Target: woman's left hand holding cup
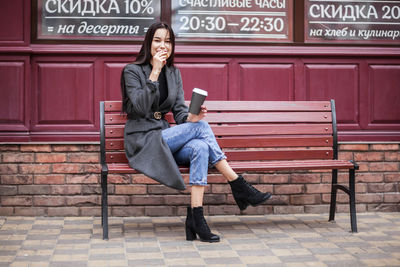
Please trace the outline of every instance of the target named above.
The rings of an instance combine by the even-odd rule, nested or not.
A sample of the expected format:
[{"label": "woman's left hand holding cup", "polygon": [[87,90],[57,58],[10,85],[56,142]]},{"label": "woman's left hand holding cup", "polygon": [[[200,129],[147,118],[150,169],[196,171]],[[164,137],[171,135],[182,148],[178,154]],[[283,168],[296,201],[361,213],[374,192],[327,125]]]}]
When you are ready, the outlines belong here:
[{"label": "woman's left hand holding cup", "polygon": [[203,119],[207,116],[207,108],[204,104],[203,106],[202,104],[200,112],[198,115],[190,113],[188,115],[187,122],[197,122]]}]

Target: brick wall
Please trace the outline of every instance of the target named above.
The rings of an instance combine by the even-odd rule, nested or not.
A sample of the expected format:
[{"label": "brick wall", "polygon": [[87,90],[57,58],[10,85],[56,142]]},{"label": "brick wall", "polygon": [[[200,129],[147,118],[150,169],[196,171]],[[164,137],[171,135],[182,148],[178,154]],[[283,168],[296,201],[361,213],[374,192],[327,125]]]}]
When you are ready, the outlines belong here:
[{"label": "brick wall", "polygon": [[[0,215],[73,216],[83,216],[100,215],[101,191],[100,184],[99,145],[22,144],[18,145],[0,144]],[[356,175],[357,207],[359,212],[372,211],[400,211],[400,157],[399,144],[341,144],[339,157],[343,159],[353,159],[361,166]],[[267,205],[247,208],[244,214],[291,213],[326,213],[329,209],[331,172],[280,172],[261,174],[247,174],[246,179],[256,184],[257,189],[271,191],[274,195]],[[188,190],[181,192],[165,187],[142,175],[109,175],[109,211],[112,216],[164,216],[185,214],[185,208],[190,202],[190,195]],[[208,214],[240,214],[235,204],[229,187],[221,175],[213,174],[208,178],[215,183],[205,188],[205,206]],[[348,212],[347,195],[340,193],[338,197],[338,212]],[[347,182],[347,172],[339,172],[339,182]],[[188,180],[187,174],[184,178]]]}]

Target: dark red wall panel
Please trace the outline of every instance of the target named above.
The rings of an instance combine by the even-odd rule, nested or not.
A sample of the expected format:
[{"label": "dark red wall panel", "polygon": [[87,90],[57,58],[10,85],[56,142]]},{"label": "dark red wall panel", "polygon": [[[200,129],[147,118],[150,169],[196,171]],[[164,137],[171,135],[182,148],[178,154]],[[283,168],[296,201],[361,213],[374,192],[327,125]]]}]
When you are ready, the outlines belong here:
[{"label": "dark red wall panel", "polygon": [[121,100],[121,96],[120,81],[122,69],[124,68],[127,63],[116,63],[106,62],[104,65],[104,77],[105,99],[108,100]]},{"label": "dark red wall panel", "polygon": [[30,0],[1,0],[0,3],[0,45],[23,45],[28,43],[29,39],[30,15]]},{"label": "dark red wall panel", "polygon": [[306,100],[327,100],[334,99],[335,101],[338,120],[343,130],[346,125],[348,130],[350,128],[355,129],[360,128],[358,115],[359,105],[359,69],[357,64],[305,64],[305,78]]},{"label": "dark red wall panel", "polygon": [[52,59],[59,62],[45,62],[39,61],[34,64],[35,70],[35,91],[34,104],[35,116],[33,119],[32,129],[38,131],[60,131],[73,131],[96,130],[95,120],[97,101],[94,83],[95,79],[94,74],[94,63],[90,62],[76,62],[60,61]]},{"label": "dark red wall panel", "polygon": [[259,100],[286,101],[294,100],[294,64],[240,64],[239,69],[240,85],[239,89],[240,93],[240,100]]},{"label": "dark red wall panel", "polygon": [[183,86],[185,93],[185,99],[190,101],[191,93],[193,88],[198,88],[206,90],[209,93],[207,99],[212,100],[223,100],[228,99],[228,88],[229,84],[228,75],[228,65],[223,63],[198,63],[195,61],[192,63],[179,63],[175,65],[180,69],[182,77],[183,82]]},{"label": "dark red wall panel", "polygon": [[370,105],[369,114],[369,128],[384,128],[391,129],[395,128],[400,129],[400,65],[369,65],[369,101]]},{"label": "dark red wall panel", "polygon": [[[0,56],[0,86],[1,90],[0,105],[0,130],[5,131],[28,131],[28,119],[26,110],[28,107],[26,102],[27,98],[27,92],[26,88],[30,88],[29,79],[29,74],[26,73],[27,60],[18,61],[17,58],[13,60],[9,57],[5,58]],[[11,61],[4,61],[8,59]]]}]

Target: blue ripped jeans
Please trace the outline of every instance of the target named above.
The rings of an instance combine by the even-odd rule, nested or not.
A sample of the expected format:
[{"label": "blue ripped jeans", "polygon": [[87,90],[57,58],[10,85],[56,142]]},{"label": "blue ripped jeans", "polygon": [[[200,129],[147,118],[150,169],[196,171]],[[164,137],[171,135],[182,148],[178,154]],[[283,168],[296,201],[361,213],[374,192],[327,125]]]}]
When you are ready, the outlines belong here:
[{"label": "blue ripped jeans", "polygon": [[169,147],[177,163],[185,165],[190,164],[190,179],[189,183],[192,185],[207,185],[207,176],[209,163],[213,165],[219,161],[227,158],[221,150],[208,123],[202,120],[195,123],[189,122],[162,130],[162,137]]}]

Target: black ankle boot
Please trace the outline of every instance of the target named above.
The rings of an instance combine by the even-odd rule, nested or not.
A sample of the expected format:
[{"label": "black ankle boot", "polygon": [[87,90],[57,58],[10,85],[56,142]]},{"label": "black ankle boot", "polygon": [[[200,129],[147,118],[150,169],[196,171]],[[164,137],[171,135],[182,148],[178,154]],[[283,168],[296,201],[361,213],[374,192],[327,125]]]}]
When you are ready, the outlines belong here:
[{"label": "black ankle boot", "polygon": [[186,239],[186,240],[191,241],[196,239],[196,233],[194,230],[194,224],[192,212],[192,208],[191,207],[187,207],[187,215],[185,223]]},{"label": "black ankle boot", "polygon": [[[198,235],[201,241],[206,242],[219,242],[220,240],[219,236],[212,233],[211,232],[209,227],[208,226],[203,214],[203,207],[196,207],[192,209],[191,210],[188,206],[188,211],[186,221],[186,236],[187,240],[191,241],[196,239],[196,234]],[[190,217],[192,217],[192,220],[190,220]]]},{"label": "black ankle boot", "polygon": [[239,174],[239,177],[233,181],[229,182],[231,187],[234,198],[240,210],[246,209],[249,205],[256,206],[261,204],[267,200],[271,197],[271,193],[263,193],[259,191],[250,184]]}]

